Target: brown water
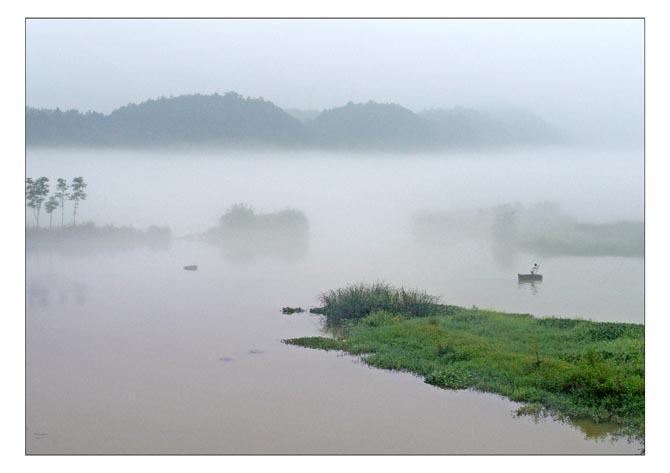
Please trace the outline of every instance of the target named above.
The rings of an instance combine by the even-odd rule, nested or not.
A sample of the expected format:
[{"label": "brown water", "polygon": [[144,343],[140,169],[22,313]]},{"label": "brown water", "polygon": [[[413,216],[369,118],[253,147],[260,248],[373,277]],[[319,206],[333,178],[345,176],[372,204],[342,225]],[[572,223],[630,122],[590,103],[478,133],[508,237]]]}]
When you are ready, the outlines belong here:
[{"label": "brown water", "polygon": [[[435,389],[413,375],[371,369],[353,357],[284,345],[281,339],[322,333],[319,316],[280,314],[281,306],[316,305],[318,292],[357,281],[381,279],[441,295],[445,302],[522,312],[643,323],[643,260],[639,258],[554,258],[542,260],[546,280],[540,285],[518,285],[515,275],[535,256],[520,254],[501,265],[487,241],[466,241],[446,248],[428,248],[416,242],[403,220],[412,205],[418,208],[428,200],[416,176],[388,198],[369,176],[374,164],[354,163],[339,172],[330,163],[298,174],[296,161],[199,161],[171,159],[169,165],[144,157],[133,162],[126,156],[93,160],[79,154],[71,158],[43,152],[28,157],[28,175],[87,175],[90,198],[82,206],[82,215],[101,223],[170,224],[178,234],[200,231],[213,224],[224,208],[236,201],[248,201],[263,210],[277,210],[289,204],[304,210],[311,222],[309,244],[290,254],[252,254],[240,259],[196,241],[174,240],[170,248],[78,254],[38,251],[27,253],[26,441],[28,453],[637,453],[641,446],[617,440],[589,424],[573,425],[512,415],[518,405],[495,395]],[[197,194],[171,207],[147,195],[164,189],[168,197]],[[426,176],[463,167],[454,165],[416,167],[415,175]],[[132,184],[155,175],[148,188],[116,187],[130,171]],[[403,180],[402,166],[389,161],[381,174]],[[612,205],[610,214],[633,215],[637,208]],[[181,269],[187,264],[199,264],[196,273]],[[351,182],[343,191],[337,183]]]}]

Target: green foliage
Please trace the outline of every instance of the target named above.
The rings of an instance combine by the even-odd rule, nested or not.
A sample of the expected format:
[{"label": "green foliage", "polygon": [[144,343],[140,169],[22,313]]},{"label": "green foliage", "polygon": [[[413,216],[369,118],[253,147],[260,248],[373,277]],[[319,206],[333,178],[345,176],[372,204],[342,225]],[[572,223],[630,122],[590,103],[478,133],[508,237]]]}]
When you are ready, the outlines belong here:
[{"label": "green foliage", "polygon": [[209,237],[218,239],[235,238],[241,236],[245,238],[258,236],[270,233],[275,237],[279,236],[302,235],[308,231],[308,221],[303,212],[295,209],[287,209],[270,213],[257,213],[254,208],[245,203],[239,203],[230,207],[220,219],[220,226],[209,231]]},{"label": "green foliage", "polygon": [[282,309],[282,313],[284,314],[303,313],[304,311],[304,309],[300,307],[292,308],[294,307],[283,307]]},{"label": "green foliage", "polygon": [[432,314],[439,299],[420,291],[402,288],[395,288],[384,282],[377,282],[373,283],[360,283],[322,293],[319,299],[323,307],[323,312],[326,316],[329,324],[338,324],[345,320],[358,319],[365,317],[376,311],[385,311],[409,317],[424,317]]},{"label": "green foliage", "polygon": [[61,209],[61,228],[64,224],[64,220],[65,200],[70,197],[68,193],[69,187],[66,180],[62,178],[57,178],[57,191],[54,195],[59,202]]},{"label": "green foliage", "polygon": [[468,372],[456,367],[449,366],[426,376],[425,381],[428,384],[434,385],[439,387],[451,389],[466,389],[473,383],[474,379],[473,375]]},{"label": "green foliage", "polygon": [[284,259],[299,259],[306,253],[309,239],[309,224],[306,215],[299,210],[289,208],[277,212],[261,213],[246,203],[239,203],[230,207],[219,220],[219,226],[210,229],[201,236],[205,241],[220,248],[225,258],[237,261],[251,260],[257,256],[264,256],[277,257]]},{"label": "green foliage", "polygon": [[49,215],[49,228],[52,228],[52,214],[55,209],[59,207],[59,205],[60,205],[58,200],[55,196],[51,196],[47,202],[46,201],[45,208],[46,211]]},{"label": "green foliage", "polygon": [[68,196],[69,200],[74,201],[73,218],[73,224],[77,225],[76,224],[76,218],[77,212],[79,205],[79,201],[86,199],[87,195],[85,191],[87,185],[84,181],[84,177],[75,177],[72,181],[71,188],[72,192]]},{"label": "green foliage", "polygon": [[[419,318],[395,299],[393,289],[380,283],[373,285],[357,285],[329,292],[322,296],[326,317],[340,321],[337,340],[315,338],[290,340],[286,343],[314,348],[343,350],[352,354],[361,355],[367,364],[380,368],[411,372],[423,377],[427,383],[449,389],[474,389],[500,394],[526,405],[519,413],[545,412],[566,419],[587,419],[599,423],[611,423],[620,426],[620,433],[644,441],[644,326],[635,324],[605,323],[571,319],[547,318],[438,305],[430,298],[430,316]],[[397,310],[375,307],[395,304]]]},{"label": "green foliage", "polygon": [[588,338],[593,341],[614,340],[623,337],[638,337],[643,335],[643,327],[639,326],[628,326],[623,324],[611,323],[601,323],[597,325],[589,325],[585,326],[585,333]]},{"label": "green foliage", "polygon": [[335,339],[328,338],[322,337],[303,337],[283,341],[287,344],[310,348],[326,350],[341,350],[342,346],[341,342]]},{"label": "green foliage", "polygon": [[47,213],[51,214],[55,209],[59,207],[59,202],[55,196],[51,196],[45,205],[45,209]]},{"label": "green foliage", "polygon": [[398,322],[404,320],[404,317],[395,313],[389,312],[384,310],[372,312],[369,316],[362,319],[361,323],[367,326],[376,327],[393,324]]},{"label": "green foliage", "polygon": [[26,178],[25,187],[26,206],[32,209],[36,227],[39,227],[39,219],[43,202],[46,200],[49,192],[49,179],[43,176],[36,179]]}]

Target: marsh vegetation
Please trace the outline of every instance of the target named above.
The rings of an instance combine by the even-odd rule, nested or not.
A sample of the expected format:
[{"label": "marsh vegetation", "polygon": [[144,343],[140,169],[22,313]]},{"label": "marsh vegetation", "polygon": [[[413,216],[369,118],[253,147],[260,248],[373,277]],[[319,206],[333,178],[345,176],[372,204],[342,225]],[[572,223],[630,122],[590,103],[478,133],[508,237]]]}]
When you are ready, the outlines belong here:
[{"label": "marsh vegetation", "polygon": [[323,312],[329,325],[334,326],[333,337],[310,337],[287,339],[285,343],[311,348],[342,351],[361,356],[365,363],[375,367],[414,373],[430,384],[447,389],[472,389],[499,394],[524,404],[518,413],[550,415],[563,419],[587,419],[594,422],[617,424],[617,434],[644,441],[644,326],[638,324],[606,323],[577,319],[537,318],[527,314],[517,314],[437,304],[437,299],[419,291],[394,288],[381,282],[368,285],[359,284],[327,292],[320,297]]},{"label": "marsh vegetation", "polygon": [[309,235],[309,225],[307,217],[302,211],[295,209],[286,209],[274,212],[261,213],[256,211],[252,206],[244,203],[238,203],[229,207],[219,220],[219,225],[206,231],[202,237],[207,242],[220,248],[224,257],[236,261],[248,261],[258,257],[276,257],[282,259],[295,260],[303,256],[307,250]]},{"label": "marsh vegetation", "polygon": [[[29,435],[30,452],[106,452],[114,444],[121,452],[603,453],[637,452],[637,442],[585,439],[583,429],[547,420],[511,415],[520,405],[493,394],[440,391],[407,373],[372,370],[346,357],[310,352],[279,341],[298,336],[322,336],[320,316],[281,314],[280,308],[352,307],[341,325],[384,329],[387,318],[369,315],[383,309],[397,324],[429,324],[432,310],[447,310],[430,296],[438,293],[444,303],[470,308],[473,305],[518,313],[555,314],[603,321],[643,322],[643,259],[621,257],[547,257],[539,260],[547,281],[535,293],[517,284],[516,271],[528,270],[534,258],[522,250],[493,252],[491,218],[471,219],[472,209],[520,200],[527,210],[535,202],[554,198],[581,222],[632,220],[640,216],[632,163],[618,179],[609,176],[590,193],[612,156],[592,160],[584,170],[585,154],[538,162],[534,154],[492,155],[478,160],[470,155],[416,156],[410,160],[366,155],[310,155],[28,149],[28,176],[50,176],[51,191],[42,205],[42,214],[36,230],[32,209],[27,207],[28,427],[50,435],[38,442]],[[55,189],[58,176],[85,176],[91,192],[81,203],[73,226],[73,201],[54,209],[51,232],[44,206]],[[433,234],[440,243],[423,243],[409,218],[420,209],[466,209],[461,221]],[[492,182],[491,175],[544,176],[548,167],[556,181],[567,182],[574,172],[589,174],[561,198],[543,192],[558,187],[544,183],[523,196],[514,193],[522,179]],[[404,291],[379,290],[358,305],[355,291],[327,291],[328,306],[311,298],[325,288],[346,288],[347,282],[384,280]],[[169,225],[171,237],[148,237],[152,224]],[[506,267],[495,264],[497,255],[517,255]],[[103,422],[106,428],[96,436],[87,434]],[[326,426],[322,431],[305,430],[304,425]],[[119,389],[134,391],[133,403]],[[167,418],[175,430],[161,431]],[[185,265],[198,265],[198,271],[184,271]],[[338,336],[325,342],[340,347]],[[183,410],[185,396],[194,401]],[[628,195],[612,189],[633,189]]]},{"label": "marsh vegetation", "polygon": [[513,253],[521,251],[541,256],[581,256],[596,257],[607,256],[640,257],[644,256],[644,222],[620,220],[600,223],[585,222],[561,210],[560,206],[554,202],[542,202],[526,206],[519,204],[504,204],[472,211],[459,211],[437,210],[416,212],[412,217],[413,230],[419,242],[437,245],[447,245],[456,240],[469,238],[490,239],[495,252]]}]

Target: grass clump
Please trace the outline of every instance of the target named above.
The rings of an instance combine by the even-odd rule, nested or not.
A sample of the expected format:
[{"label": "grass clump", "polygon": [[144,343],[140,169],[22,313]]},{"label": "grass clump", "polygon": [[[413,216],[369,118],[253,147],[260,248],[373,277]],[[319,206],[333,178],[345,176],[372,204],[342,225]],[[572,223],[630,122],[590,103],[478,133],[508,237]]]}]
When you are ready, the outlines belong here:
[{"label": "grass clump", "polygon": [[411,372],[424,378],[426,383],[449,389],[472,389],[500,394],[525,405],[518,413],[543,412],[568,420],[586,419],[602,425],[615,424],[619,430],[612,433],[644,441],[645,384],[644,345],[644,325],[594,322],[580,319],[537,318],[524,314],[512,314],[436,304],[436,298],[414,292],[415,298],[403,299],[405,293],[382,284],[369,286],[357,285],[322,295],[326,317],[333,321],[347,321],[338,325],[337,338],[310,337],[288,340],[293,345],[330,350],[341,350],[361,357],[367,364],[380,368]]},{"label": "grass clump", "polygon": [[402,288],[397,288],[383,282],[360,283],[325,292],[319,298],[322,305],[319,312],[326,316],[328,325],[336,325],[344,321],[364,318],[376,311],[385,311],[390,313],[412,317],[424,317],[432,314],[439,299],[420,291]]},{"label": "grass clump", "polygon": [[283,307],[282,309],[282,313],[285,314],[303,313],[304,311],[304,309],[300,307]]},{"label": "grass clump", "polygon": [[330,350],[342,350],[343,345],[340,341],[335,339],[322,337],[303,337],[283,341],[287,344],[305,347],[308,348],[320,349],[329,351]]}]

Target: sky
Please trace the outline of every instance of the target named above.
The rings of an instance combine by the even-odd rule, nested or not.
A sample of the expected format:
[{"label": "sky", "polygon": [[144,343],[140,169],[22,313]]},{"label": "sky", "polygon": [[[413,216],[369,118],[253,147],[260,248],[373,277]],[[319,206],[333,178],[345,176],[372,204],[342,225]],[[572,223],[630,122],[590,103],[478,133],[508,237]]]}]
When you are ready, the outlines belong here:
[{"label": "sky", "polygon": [[109,112],[123,105],[161,96],[234,91],[249,97],[262,97],[284,108],[321,109],[370,100],[397,103],[415,111],[459,105],[483,109],[507,105],[532,110],[560,130],[609,140],[641,142],[644,98],[644,20],[627,19],[597,20],[574,19],[468,20],[335,20],[93,20],[33,19],[26,22],[26,96],[27,106]]}]

